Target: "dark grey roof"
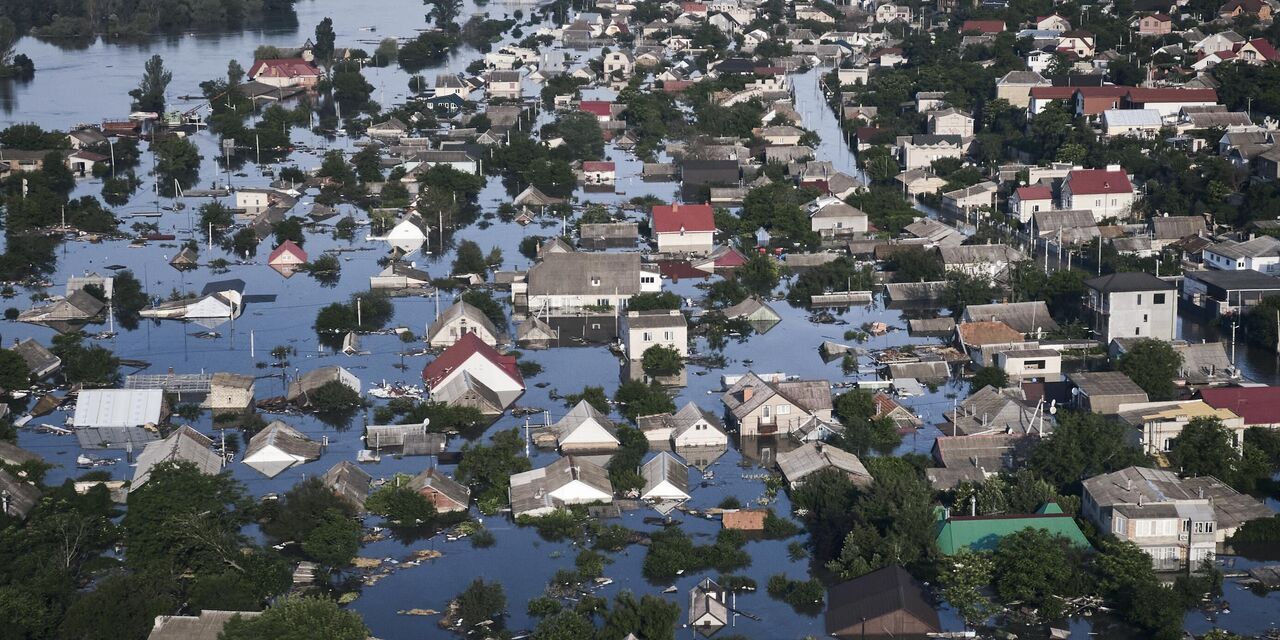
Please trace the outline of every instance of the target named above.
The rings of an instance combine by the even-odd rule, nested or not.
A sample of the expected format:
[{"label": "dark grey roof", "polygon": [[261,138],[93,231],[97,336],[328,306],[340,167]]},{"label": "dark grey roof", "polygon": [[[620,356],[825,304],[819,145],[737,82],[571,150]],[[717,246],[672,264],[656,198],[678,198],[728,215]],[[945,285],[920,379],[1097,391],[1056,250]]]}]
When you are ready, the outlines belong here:
[{"label": "dark grey roof", "polygon": [[1138,395],[1145,396],[1145,392],[1124,373],[1116,371],[1104,371],[1102,372],[1076,372],[1068,374],[1068,378],[1085,394],[1091,397]]},{"label": "dark grey roof", "polygon": [[346,499],[363,511],[368,494],[372,477],[355,463],[350,461],[342,461],[328,470],[323,477],[324,483],[328,486],[338,495]]},{"label": "dark grey roof", "polygon": [[1280,289],[1280,278],[1259,272],[1255,270],[1234,270],[1230,271],[1216,270],[1185,272],[1185,277],[1228,290],[1261,289]]},{"label": "dark grey roof", "polygon": [[1124,273],[1115,273],[1091,279],[1085,281],[1086,286],[1102,293],[1153,291],[1163,291],[1172,290],[1177,287],[1174,283],[1160,279],[1150,273],[1142,272],[1128,272]]},{"label": "dark grey roof", "polygon": [[[528,271],[528,295],[584,295],[594,292],[605,294],[634,295],[640,293],[640,255],[633,253],[590,253],[571,252],[550,254]],[[593,280],[598,280],[600,284],[592,285]]]},{"label": "dark grey roof", "polygon": [[442,494],[455,503],[464,507],[468,506],[470,501],[470,489],[445,475],[434,467],[420,473],[410,480],[407,486],[416,491],[420,491],[426,488],[430,488]]},{"label": "dark grey roof", "polygon": [[917,619],[920,623],[937,631],[941,630],[938,613],[929,602],[924,587],[903,568],[897,565],[885,567],[828,589],[828,605],[826,613],[826,629],[829,634],[843,631],[858,626],[862,620],[868,620],[901,611]]}]

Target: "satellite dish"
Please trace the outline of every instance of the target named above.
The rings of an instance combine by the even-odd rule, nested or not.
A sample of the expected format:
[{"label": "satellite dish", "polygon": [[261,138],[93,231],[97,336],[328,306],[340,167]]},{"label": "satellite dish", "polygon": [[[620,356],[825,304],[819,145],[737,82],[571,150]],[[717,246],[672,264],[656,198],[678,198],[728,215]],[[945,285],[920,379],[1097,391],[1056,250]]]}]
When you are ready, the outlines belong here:
[{"label": "satellite dish", "polygon": [[1079,391],[1078,387],[1072,387],[1071,392],[1072,396],[1078,396],[1080,392]]},{"label": "satellite dish", "polygon": [[1056,415],[1057,410],[1056,403],[1056,399],[1055,399],[1051,401],[1051,404],[1049,410],[1050,414],[1055,415]]}]

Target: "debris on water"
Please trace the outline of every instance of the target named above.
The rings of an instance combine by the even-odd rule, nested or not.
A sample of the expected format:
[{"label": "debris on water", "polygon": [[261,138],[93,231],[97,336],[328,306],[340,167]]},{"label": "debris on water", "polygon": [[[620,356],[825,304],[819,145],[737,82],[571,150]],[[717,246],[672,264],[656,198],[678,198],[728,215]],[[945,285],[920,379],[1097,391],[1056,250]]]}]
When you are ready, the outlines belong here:
[{"label": "debris on water", "polygon": [[397,613],[401,615],[414,616],[426,616],[439,615],[440,612],[433,609],[413,608],[412,609],[402,610],[398,610]]}]

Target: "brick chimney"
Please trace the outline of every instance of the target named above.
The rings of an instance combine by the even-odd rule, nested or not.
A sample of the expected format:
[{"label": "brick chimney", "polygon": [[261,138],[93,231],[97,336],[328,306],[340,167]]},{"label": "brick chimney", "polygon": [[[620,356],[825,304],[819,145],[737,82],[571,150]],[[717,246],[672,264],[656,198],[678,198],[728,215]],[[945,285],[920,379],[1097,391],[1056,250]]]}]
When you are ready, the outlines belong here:
[{"label": "brick chimney", "polygon": [[742,402],[747,402],[751,400],[753,396],[754,388],[751,386],[746,386],[741,389],[742,398]]}]

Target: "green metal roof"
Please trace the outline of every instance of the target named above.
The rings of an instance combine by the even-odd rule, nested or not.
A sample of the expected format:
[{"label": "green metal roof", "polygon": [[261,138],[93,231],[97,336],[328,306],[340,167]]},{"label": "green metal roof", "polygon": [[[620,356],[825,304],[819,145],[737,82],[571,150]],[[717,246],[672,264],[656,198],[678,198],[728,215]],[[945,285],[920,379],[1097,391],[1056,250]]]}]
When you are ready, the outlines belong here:
[{"label": "green metal roof", "polygon": [[978,516],[953,516],[949,519],[939,518],[936,539],[939,548],[943,554],[951,555],[965,548],[975,551],[993,551],[1001,538],[1028,528],[1037,528],[1065,537],[1076,546],[1087,548],[1091,546],[1073,518],[1065,513],[1055,503],[1047,503],[1035,514]]}]

